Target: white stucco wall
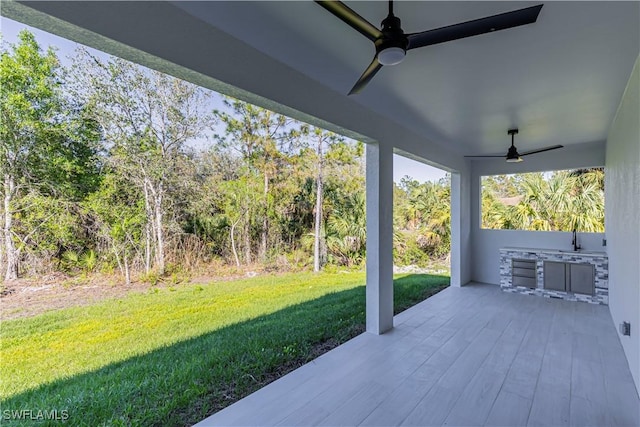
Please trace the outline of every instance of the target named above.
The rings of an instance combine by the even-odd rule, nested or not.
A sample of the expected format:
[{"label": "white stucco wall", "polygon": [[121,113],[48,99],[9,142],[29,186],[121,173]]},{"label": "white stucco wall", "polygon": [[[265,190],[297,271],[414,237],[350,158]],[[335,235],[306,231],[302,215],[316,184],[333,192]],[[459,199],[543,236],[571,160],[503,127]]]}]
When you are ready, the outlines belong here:
[{"label": "white stucco wall", "polygon": [[[551,232],[480,229],[480,208],[481,203],[480,192],[480,177],[484,175],[502,174],[601,166],[605,165],[605,143],[588,143],[526,157],[522,163],[506,163],[503,159],[489,160],[476,160],[472,162],[470,190],[471,194],[471,278],[475,281],[499,285],[499,249],[504,246],[561,249],[571,249],[572,232]],[[601,250],[608,251],[610,245],[608,240],[606,248],[602,246],[602,240],[608,233],[578,233],[578,240],[581,247],[587,250]],[[563,142],[561,141],[549,141],[549,145]],[[605,196],[605,206],[609,203]]]},{"label": "white stucco wall", "polygon": [[640,130],[639,126],[640,108],[640,56],[637,61],[608,136],[606,147],[606,169],[605,192],[606,202],[605,223],[609,247],[609,307],[616,327],[624,320],[631,323],[631,337],[619,335],[637,388],[640,389]]}]

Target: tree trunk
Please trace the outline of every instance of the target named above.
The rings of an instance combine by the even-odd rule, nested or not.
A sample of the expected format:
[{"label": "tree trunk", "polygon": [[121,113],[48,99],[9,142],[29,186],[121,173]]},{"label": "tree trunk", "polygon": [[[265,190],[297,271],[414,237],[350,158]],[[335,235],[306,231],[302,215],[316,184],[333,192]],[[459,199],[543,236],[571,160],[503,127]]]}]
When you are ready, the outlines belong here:
[{"label": "tree trunk", "polygon": [[152,228],[148,219],[145,225],[145,273],[148,274],[151,269],[151,261],[152,239]]},{"label": "tree trunk", "polygon": [[143,184],[145,203],[145,212],[147,220],[145,226],[145,273],[148,274],[151,269],[152,237],[155,234],[153,229],[154,229],[152,222],[153,215],[151,206],[149,190],[149,184],[146,178]]},{"label": "tree trunk", "polygon": [[112,243],[112,247],[114,255],[116,259],[118,267],[122,275],[126,277],[125,271],[123,266],[115,244]]},{"label": "tree trunk", "polygon": [[165,270],[165,252],[164,245],[165,247],[163,228],[163,212],[162,205],[163,189],[161,185],[154,199],[155,222],[156,234],[156,261],[158,273],[163,276]]},{"label": "tree trunk", "polygon": [[235,229],[237,225],[240,220],[240,218],[232,224],[230,232],[230,236],[233,254],[235,259],[236,265],[238,267],[240,267],[240,263],[235,243],[235,236],[234,238]]},{"label": "tree trunk", "polygon": [[319,272],[322,267],[321,263],[322,227],[322,217],[323,213],[322,209],[323,199],[323,184],[321,174],[320,172],[317,177],[316,192],[315,221],[314,240],[314,271]]},{"label": "tree trunk", "polygon": [[130,271],[128,255],[127,256],[127,252],[125,249],[124,256],[124,263],[125,275],[125,279],[126,285],[130,285],[131,283]]},{"label": "tree trunk", "polygon": [[268,226],[269,228],[268,219],[268,200],[269,182],[269,178],[267,173],[265,171],[264,178],[264,201],[263,222],[261,236],[260,259],[262,262],[266,261],[267,248],[268,242]]},{"label": "tree trunk", "polygon": [[[4,262],[5,256],[4,232],[4,225],[0,228],[0,271],[4,270],[5,266]],[[1,217],[4,224],[4,210],[4,209],[0,211],[0,219]],[[4,206],[4,204],[1,205]]]},{"label": "tree trunk", "polygon": [[323,213],[322,209],[323,201],[323,168],[322,145],[322,140],[319,138],[317,150],[318,159],[316,183],[316,193],[315,218],[314,241],[314,272],[319,272],[322,267],[322,263],[321,259],[322,253],[322,221]]},{"label": "tree trunk", "polygon": [[245,261],[248,266],[252,262],[251,257],[251,247],[250,224],[250,213],[248,209],[245,213],[246,218],[244,228],[244,239]]},{"label": "tree trunk", "polygon": [[164,189],[162,183],[157,184],[155,188],[149,179],[145,178],[144,182],[145,204],[147,219],[151,224],[151,229],[153,237],[155,241],[155,267],[157,272],[162,276],[165,271],[165,246],[163,226],[163,219],[164,215],[162,203],[163,203]]},{"label": "tree trunk", "polygon": [[4,179],[4,225],[3,229],[4,239],[4,246],[6,258],[6,264],[5,281],[17,279],[19,270],[19,256],[12,237],[13,228],[11,208],[11,203],[15,188],[15,184],[14,177],[9,174],[5,174]]}]

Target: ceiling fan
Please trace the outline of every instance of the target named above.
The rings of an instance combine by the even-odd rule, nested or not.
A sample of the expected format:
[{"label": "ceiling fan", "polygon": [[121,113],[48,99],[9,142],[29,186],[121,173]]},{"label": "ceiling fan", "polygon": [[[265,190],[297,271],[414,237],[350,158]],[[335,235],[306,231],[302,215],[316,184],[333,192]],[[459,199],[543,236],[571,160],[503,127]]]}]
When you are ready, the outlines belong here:
[{"label": "ceiling fan", "polygon": [[409,50],[487,33],[533,23],[537,20],[542,4],[522,9],[478,19],[422,32],[405,34],[402,28],[400,19],[393,14],[393,1],[389,0],[389,15],[382,21],[380,30],[340,1],[315,1],[321,6],[369,39],[374,42],[376,53],[373,60],[351,90],[348,95],[360,92],[384,65],[396,65],[402,61]]},{"label": "ceiling fan", "polygon": [[518,128],[508,130],[508,134],[511,135],[511,144],[506,155],[488,155],[466,156],[464,157],[475,158],[497,158],[501,157],[506,158],[506,162],[521,162],[523,159],[520,157],[524,156],[562,148],[562,145],[556,145],[543,148],[536,150],[526,152],[519,154],[514,144],[514,135],[518,133]]}]

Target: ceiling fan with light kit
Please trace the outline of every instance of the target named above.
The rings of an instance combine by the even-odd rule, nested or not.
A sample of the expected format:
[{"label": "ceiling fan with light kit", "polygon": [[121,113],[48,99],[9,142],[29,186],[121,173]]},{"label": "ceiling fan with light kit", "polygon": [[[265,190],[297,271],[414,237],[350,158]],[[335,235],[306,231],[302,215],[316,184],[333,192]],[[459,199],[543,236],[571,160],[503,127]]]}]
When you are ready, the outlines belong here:
[{"label": "ceiling fan with light kit", "polygon": [[416,33],[406,34],[401,26],[401,20],[393,14],[393,1],[389,0],[389,15],[381,23],[382,29],[377,28],[357,13],[340,1],[315,1],[322,7],[373,42],[375,46],[375,55],[371,63],[350,91],[349,95],[358,93],[365,87],[382,67],[399,64],[404,58],[407,51],[418,48],[525,25],[535,23],[543,4],[474,20]]},{"label": "ceiling fan with light kit", "polygon": [[526,152],[520,154],[514,144],[514,135],[520,131],[516,128],[514,129],[509,129],[507,134],[511,135],[511,144],[506,155],[480,155],[464,156],[470,158],[505,158],[507,162],[511,163],[520,162],[524,159],[520,157],[543,152],[558,149],[564,147],[561,145],[556,145],[543,148]]}]

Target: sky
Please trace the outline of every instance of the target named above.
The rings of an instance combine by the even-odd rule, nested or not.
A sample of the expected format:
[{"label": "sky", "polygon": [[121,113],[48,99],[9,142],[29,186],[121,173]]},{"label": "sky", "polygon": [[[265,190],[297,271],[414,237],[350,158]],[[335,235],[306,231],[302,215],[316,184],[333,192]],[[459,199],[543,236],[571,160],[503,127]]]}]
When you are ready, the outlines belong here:
[{"label": "sky", "polygon": [[[69,63],[67,58],[72,56],[78,44],[68,40],[4,17],[0,17],[0,31],[3,43],[15,43],[19,32],[25,28],[34,33],[38,42],[44,51],[50,46],[55,47],[57,55],[63,64]],[[436,181],[445,176],[445,171],[411,159],[398,155],[394,155],[394,182],[400,182],[401,179],[408,176],[420,182],[431,181]],[[91,52],[106,59],[109,55],[90,48]]]}]

